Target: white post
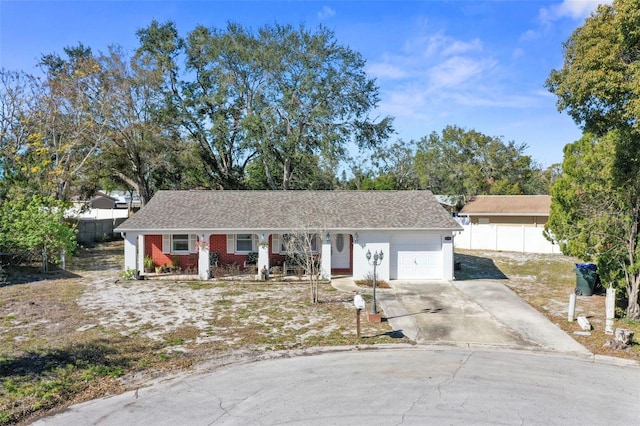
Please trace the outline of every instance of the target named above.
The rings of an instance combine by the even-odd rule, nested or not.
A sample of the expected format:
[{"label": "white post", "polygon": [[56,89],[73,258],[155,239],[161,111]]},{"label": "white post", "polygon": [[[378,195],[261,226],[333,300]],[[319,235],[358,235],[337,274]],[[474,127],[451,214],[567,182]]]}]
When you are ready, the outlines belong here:
[{"label": "white post", "polygon": [[450,281],[454,280],[454,251],[453,234],[451,235],[443,237],[442,247],[443,257],[443,265],[444,269],[443,274],[443,280]]},{"label": "white post", "polygon": [[327,280],[331,280],[331,237],[329,233],[322,236],[322,240],[321,265],[321,278]]},{"label": "white post", "polygon": [[570,296],[568,314],[568,322],[573,322],[575,317],[576,299],[576,293],[571,293]]},{"label": "white post", "polygon": [[[264,280],[268,278],[268,272],[270,267],[269,258],[269,235],[263,233],[258,235],[258,258],[257,271],[258,279],[262,281],[264,274]],[[265,275],[262,271],[267,271]]]},{"label": "white post", "polygon": [[614,334],[613,325],[615,314],[615,305],[616,291],[612,284],[606,290],[606,297],[605,302],[606,312],[605,333],[610,335]]},{"label": "white post", "polygon": [[138,260],[138,270],[139,274],[143,274],[144,272],[144,268],[145,246],[145,235],[143,234],[144,235],[139,235],[137,240],[138,248],[137,246]]},{"label": "white post", "polygon": [[202,234],[198,236],[198,274],[200,279],[204,280],[209,279],[210,276],[209,245],[210,234]]}]

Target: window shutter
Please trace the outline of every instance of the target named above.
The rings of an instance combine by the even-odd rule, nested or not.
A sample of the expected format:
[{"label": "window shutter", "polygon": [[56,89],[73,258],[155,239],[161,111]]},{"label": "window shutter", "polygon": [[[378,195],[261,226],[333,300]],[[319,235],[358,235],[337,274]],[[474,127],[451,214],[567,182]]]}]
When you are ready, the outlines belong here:
[{"label": "window shutter", "polygon": [[252,250],[253,252],[257,252],[258,250],[258,235],[256,234],[252,234]]},{"label": "window shutter", "polygon": [[280,252],[280,242],[279,235],[277,234],[273,234],[272,237],[272,253],[275,254],[279,254]]},{"label": "window shutter", "polygon": [[227,234],[227,253],[229,253],[231,254],[235,252],[235,235],[233,234]]},{"label": "window shutter", "polygon": [[195,253],[197,251],[196,249],[196,245],[197,235],[195,234],[190,234],[189,237],[189,250],[191,253]]},{"label": "window shutter", "polygon": [[171,251],[171,235],[167,234],[163,234],[162,237],[162,252],[165,253],[170,253]]}]

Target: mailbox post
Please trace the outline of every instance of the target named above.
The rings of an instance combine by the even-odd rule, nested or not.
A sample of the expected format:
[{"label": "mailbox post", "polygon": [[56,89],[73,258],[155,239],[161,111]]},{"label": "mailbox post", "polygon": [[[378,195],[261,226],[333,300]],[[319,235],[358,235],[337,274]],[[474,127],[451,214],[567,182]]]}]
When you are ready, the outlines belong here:
[{"label": "mailbox post", "polygon": [[359,340],[360,336],[360,329],[361,331],[360,322],[360,311],[365,308],[365,302],[363,297],[359,294],[357,294],[354,298],[354,305],[356,309],[356,325],[357,337]]}]

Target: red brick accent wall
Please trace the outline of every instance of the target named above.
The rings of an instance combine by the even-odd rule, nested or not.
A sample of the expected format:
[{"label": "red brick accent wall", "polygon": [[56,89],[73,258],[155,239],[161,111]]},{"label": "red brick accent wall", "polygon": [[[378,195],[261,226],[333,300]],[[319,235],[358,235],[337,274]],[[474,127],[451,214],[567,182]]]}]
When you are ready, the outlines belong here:
[{"label": "red brick accent wall", "polygon": [[154,262],[154,266],[161,266],[166,263],[169,265],[171,264],[171,258],[166,254],[162,253],[162,235],[145,235],[145,256],[151,256]]},{"label": "red brick accent wall", "polygon": [[209,244],[210,248],[210,252],[217,252],[219,256],[219,261],[218,266],[222,267],[222,266],[234,264],[242,268],[248,256],[244,254],[239,254],[227,253],[227,241],[226,234],[215,234],[211,235]]},{"label": "red brick accent wall", "polygon": [[165,265],[172,266],[174,256],[177,256],[181,269],[194,268],[198,266],[198,253],[193,253],[182,255],[173,255],[169,253],[162,253],[162,235],[145,235],[145,256],[151,256],[155,266],[161,266]]},{"label": "red brick accent wall", "polygon": [[[171,266],[172,262],[173,256],[178,256],[180,267],[184,269],[191,268],[197,268],[198,264],[198,253],[193,253],[186,255],[173,255],[162,252],[162,235],[145,235],[145,256],[151,256],[156,266],[161,266],[165,264]],[[219,266],[223,266],[234,263],[242,268],[248,255],[232,254],[227,254],[226,234],[215,234],[210,236],[209,242],[210,252],[217,252],[219,255]],[[272,253],[273,240],[271,235],[269,238],[269,266],[282,265],[285,259],[285,255]],[[353,265],[353,251],[351,248],[350,253],[350,268],[346,269],[334,269],[332,273],[351,273]],[[350,247],[353,243],[353,239],[350,236]]]}]

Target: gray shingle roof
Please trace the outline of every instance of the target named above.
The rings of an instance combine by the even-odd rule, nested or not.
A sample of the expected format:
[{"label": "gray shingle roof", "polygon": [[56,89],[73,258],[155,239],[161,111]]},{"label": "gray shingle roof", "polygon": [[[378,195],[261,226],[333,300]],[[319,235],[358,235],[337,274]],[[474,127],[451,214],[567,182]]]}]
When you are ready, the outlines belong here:
[{"label": "gray shingle roof", "polygon": [[458,230],[462,229],[438,203],[430,191],[234,191],[193,190],[189,191],[160,191],[138,212],[117,228],[116,232],[137,231],[151,231],[206,230],[214,231],[249,230],[280,230],[303,229],[352,230],[378,229],[383,230],[400,229],[423,230]]}]

